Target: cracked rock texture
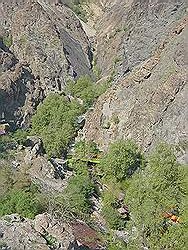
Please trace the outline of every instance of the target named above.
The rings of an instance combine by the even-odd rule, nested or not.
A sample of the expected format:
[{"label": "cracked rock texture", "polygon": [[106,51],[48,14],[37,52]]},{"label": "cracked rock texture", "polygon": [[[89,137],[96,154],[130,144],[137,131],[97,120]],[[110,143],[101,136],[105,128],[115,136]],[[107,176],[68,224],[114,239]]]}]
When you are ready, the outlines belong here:
[{"label": "cracked rock texture", "polygon": [[187,18],[183,17],[176,23],[175,27],[168,31],[168,35],[157,47],[153,52],[151,57],[141,63],[136,67],[125,77],[121,77],[114,86],[99,98],[95,105],[94,110],[88,113],[84,130],[86,139],[94,140],[99,144],[102,149],[107,150],[109,143],[117,139],[124,138],[134,139],[138,143],[146,150],[150,149],[157,143],[161,141],[165,141],[171,144],[178,144],[183,154],[187,153],[183,146],[188,139],[188,87],[187,78],[188,52],[187,39],[188,35]]},{"label": "cracked rock texture", "polygon": [[46,213],[42,214],[36,216],[34,220],[28,219],[23,218],[16,214],[8,215],[4,217],[0,220],[0,234],[1,242],[7,242],[4,245],[4,249],[27,250],[50,250],[52,246],[48,242],[48,237],[55,239],[54,245],[54,249],[61,250],[74,249],[75,244],[74,243],[74,236],[70,227],[63,222],[61,222],[58,220],[54,219]]},{"label": "cracked rock texture", "polygon": [[[96,62],[101,71],[100,83],[109,76],[113,77],[112,85],[96,102],[94,106],[86,115],[86,122],[82,132],[87,140],[93,140],[106,152],[110,143],[118,139],[134,139],[145,151],[149,151],[159,142],[164,141],[178,146],[179,160],[184,163],[188,163],[188,76],[187,72],[188,64],[188,21],[187,17],[188,9],[185,0],[98,0],[90,4],[86,11],[93,13],[86,25],[68,8],[64,4],[69,0],[0,0],[0,119],[3,112],[7,120],[13,120],[18,127],[28,126],[31,118],[37,107],[49,93],[54,92],[62,93],[67,81],[87,74],[93,77],[92,70],[92,63]],[[0,241],[7,243],[7,249],[45,250],[52,249],[47,243],[46,234],[55,237],[57,245],[53,249],[77,249],[75,245],[75,238],[70,228],[62,222],[54,219],[47,214],[39,215],[33,220],[21,218],[17,215],[11,215],[0,220]],[[41,140],[36,138],[30,138],[33,143],[18,152],[19,156],[13,164],[17,169],[25,167],[33,182],[37,183],[44,191],[61,192],[66,185],[71,174],[64,169],[64,163],[57,159],[48,160],[41,151]],[[86,227],[76,224],[78,241]],[[92,28],[88,24],[95,24]],[[87,229],[89,233],[94,234]]]},{"label": "cracked rock texture", "polygon": [[105,76],[109,74],[113,71],[118,76],[122,76],[131,70],[140,63],[149,58],[159,45],[165,38],[176,23],[176,21],[186,14],[186,1],[182,0],[156,0],[152,1],[146,0],[120,0],[112,1],[108,1],[106,1],[104,14],[102,16],[96,24],[96,28],[97,32],[96,37],[96,59],[99,66],[102,71],[102,75]]},{"label": "cracked rock texture", "polygon": [[70,9],[61,4],[55,5],[55,1],[31,0],[21,1],[23,0],[7,1],[0,0],[0,90],[1,102],[0,113],[4,112],[7,119],[13,118],[19,126],[23,126],[27,124],[37,105],[51,92],[62,92],[68,79],[73,79],[83,75],[92,75],[91,70],[91,65],[92,55],[90,43],[85,33],[79,20]]}]

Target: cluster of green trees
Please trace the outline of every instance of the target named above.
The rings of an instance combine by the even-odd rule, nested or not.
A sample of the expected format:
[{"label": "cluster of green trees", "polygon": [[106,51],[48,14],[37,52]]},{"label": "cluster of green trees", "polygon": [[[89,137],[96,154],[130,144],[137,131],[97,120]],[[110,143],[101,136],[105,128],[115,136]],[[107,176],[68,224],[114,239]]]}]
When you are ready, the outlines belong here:
[{"label": "cluster of green trees", "polygon": [[93,102],[103,93],[104,93],[109,86],[109,82],[108,81],[103,83],[99,85],[95,84],[89,76],[81,76],[76,82],[76,83],[73,81],[69,81],[65,90],[66,95],[67,94],[70,94],[75,97],[80,99],[83,101],[83,105],[85,109],[86,110],[93,105]]},{"label": "cluster of green trees", "polygon": [[44,147],[49,157],[54,156],[59,156],[66,151],[69,144],[74,137],[78,127],[76,120],[78,116],[82,114],[83,110],[82,106],[76,101],[70,101],[64,96],[57,94],[51,94],[45,99],[43,103],[38,106],[37,112],[32,119],[32,133],[39,135],[43,139]]},{"label": "cluster of green trees", "polygon": [[[165,144],[160,145],[149,155],[143,154],[137,145],[131,141],[121,140],[111,144],[107,153],[100,152],[94,142],[81,141],[76,143],[73,154],[69,156],[70,160],[68,166],[74,173],[64,191],[60,194],[53,195],[53,197],[42,197],[39,189],[31,183],[26,174],[20,173],[9,168],[0,167],[0,216],[12,213],[18,213],[25,217],[33,218],[37,214],[44,211],[47,207],[47,202],[52,204],[52,210],[58,212],[59,216],[64,216],[68,218],[79,218],[91,222],[91,215],[93,208],[91,197],[94,195],[102,198],[102,214],[106,221],[109,231],[114,230],[125,230],[130,233],[129,240],[127,244],[116,239],[111,234],[107,235],[108,249],[127,249],[140,249],[144,247],[149,247],[149,249],[172,249],[181,250],[186,249],[187,239],[187,212],[186,208],[187,200],[187,169],[178,163],[171,147]],[[122,217],[118,210],[118,197],[121,192],[125,194],[122,203],[129,207],[129,218]],[[172,211],[180,219],[179,223],[172,222],[169,218],[164,218],[164,213]],[[106,187],[103,191],[99,191],[97,182]],[[98,164],[92,164],[92,160],[97,159],[101,162]]]},{"label": "cluster of green trees", "polygon": [[[174,249],[178,250],[186,249],[187,237],[187,224],[185,214],[186,214],[184,201],[185,201],[186,190],[185,179],[185,172],[183,166],[179,165],[172,150],[169,146],[162,144],[147,158],[148,162],[146,168],[142,171],[140,171],[133,177],[127,190],[126,202],[129,204],[131,210],[132,220],[130,220],[128,227],[129,229],[135,226],[137,230],[137,237],[132,237],[130,244],[139,248],[147,246],[151,249]],[[168,219],[164,219],[164,213],[172,211],[178,217],[180,217],[180,223],[174,223]],[[134,249],[133,247],[129,249]]]},{"label": "cluster of green trees", "polygon": [[[76,143],[74,152],[72,158],[69,162],[68,167],[73,170],[74,175],[71,177],[67,186],[63,192],[54,197],[52,206],[53,210],[57,211],[61,215],[67,216],[67,219],[78,218],[83,219],[86,221],[91,221],[90,217],[92,210],[92,206],[91,197],[95,194],[99,194],[96,186],[91,178],[90,173],[90,169],[85,159],[91,159],[95,157],[98,150],[95,143],[82,141],[77,143]],[[84,161],[81,160],[84,159]]]},{"label": "cluster of green trees", "polygon": [[[52,94],[47,97],[42,104],[40,104],[35,115],[33,116],[32,121],[32,133],[38,135],[43,139],[44,147],[49,157],[54,156],[60,156],[64,153],[65,154],[70,143],[75,136],[77,131],[79,127],[78,121],[78,117],[84,113],[85,113],[88,108],[91,107],[96,98],[102,94],[105,91],[107,86],[106,83],[98,87],[88,76],[84,76],[79,78],[76,82],[70,81],[65,90],[66,96],[57,94]],[[70,100],[67,96],[70,96]]]},{"label": "cluster of green trees", "polygon": [[15,151],[16,153],[16,148],[18,144],[23,144],[26,140],[28,132],[23,130],[18,130],[14,133],[11,133],[8,135],[0,137],[0,160],[1,158],[0,165],[0,216],[8,214],[17,213],[24,217],[33,218],[39,213],[43,212],[46,208],[45,202],[43,201],[40,191],[36,185],[32,184],[30,179],[25,170],[24,171],[20,171],[11,167],[11,163],[14,159]]},{"label": "cluster of green trees", "polygon": [[[95,143],[82,141],[76,144],[74,153],[72,159],[69,163],[69,167],[73,169],[75,174],[70,181],[64,193],[57,197],[57,201],[64,207],[61,211],[68,211],[73,216],[83,219],[91,219],[90,216],[92,209],[91,197],[94,195],[102,198],[102,213],[107,223],[109,230],[125,230],[130,232],[129,243],[126,244],[108,235],[106,239],[108,242],[109,249],[128,249],[140,249],[147,246],[150,249],[186,249],[187,237],[187,225],[186,221],[187,211],[185,205],[187,201],[186,193],[187,191],[184,166],[178,163],[171,147],[165,144],[160,145],[149,155],[144,155],[139,148],[131,141],[120,140],[110,145],[109,150],[107,154],[102,154],[97,148]],[[128,219],[123,218],[118,211],[118,197],[121,192],[125,194],[123,203],[129,207],[130,215]],[[164,218],[164,213],[173,210],[176,216],[180,218],[180,223],[175,223],[168,218]],[[98,188],[93,180],[95,179],[106,187],[101,193]],[[91,159],[99,158],[101,163],[92,165]]]},{"label": "cluster of green trees", "polygon": [[[76,174],[66,192],[69,196],[72,190],[71,200],[73,198],[70,209],[76,216],[80,217],[80,211],[86,215],[91,213],[92,209],[90,201],[90,198],[94,193],[102,197],[103,208],[102,213],[110,230],[126,230],[130,232],[129,244],[121,242],[108,239],[109,249],[116,249],[117,245],[122,249],[140,249],[146,246],[152,249],[186,249],[187,237],[187,225],[186,221],[187,211],[185,205],[187,202],[186,194],[187,190],[184,166],[180,165],[177,161],[172,148],[165,144],[160,145],[149,155],[144,155],[138,147],[131,141],[126,141],[123,140],[112,143],[107,154],[101,155],[94,143],[82,141],[76,145],[74,155],[75,159],[71,164]],[[123,218],[118,211],[118,197],[119,193],[125,193],[124,204],[128,206],[130,213],[129,219]],[[94,167],[94,173],[99,182],[106,186],[105,190],[100,194],[95,185],[91,180],[89,172]],[[164,217],[164,213],[174,211],[175,215],[180,218],[180,223],[175,223]],[[91,166],[80,159],[90,159],[95,158],[100,154],[100,165]],[[81,184],[85,182],[85,189]]]},{"label": "cluster of green trees", "polygon": [[[186,219],[187,213],[185,205],[187,201],[186,193],[187,191],[184,167],[178,163],[171,147],[165,144],[159,145],[151,155],[147,156],[142,154],[136,145],[131,142],[120,141],[111,145],[108,153],[102,160],[100,165],[103,175],[102,179],[109,189],[103,192],[103,213],[107,221],[110,228],[115,229],[125,229],[132,233],[130,236],[129,243],[121,249],[140,249],[147,246],[150,249],[186,249],[188,229]],[[125,220],[121,218],[117,211],[117,197],[119,192],[125,193],[124,204],[127,205],[130,211],[130,220]],[[180,223],[173,223],[170,219],[164,218],[164,212],[173,211],[177,217],[180,217]],[[133,234],[133,228],[135,231]]]},{"label": "cluster of green trees", "polygon": [[[91,199],[93,195],[102,197],[102,213],[110,230],[127,230],[131,232],[128,245],[121,242],[114,242],[113,237],[108,238],[109,245],[109,249],[114,249],[117,244],[119,249],[140,249],[146,246],[152,249],[173,249],[180,250],[185,249],[187,241],[186,233],[188,233],[186,219],[188,215],[186,208],[188,202],[186,194],[188,188],[186,180],[188,184],[186,168],[178,163],[175,156],[172,148],[165,144],[160,145],[149,155],[145,155],[134,142],[130,141],[121,140],[111,144],[107,154],[100,152],[94,142],[79,141],[74,148],[74,152],[69,161],[68,167],[74,171],[74,175],[71,178],[64,192],[53,197],[53,209],[62,214],[66,213],[68,217],[75,217],[83,219],[89,219],[93,209]],[[96,86],[89,77],[82,77],[75,82],[69,82],[65,90],[65,95],[53,94],[49,95],[38,108],[35,116],[33,116],[31,133],[39,135],[43,141],[45,149],[49,157],[65,155],[79,128],[78,118],[92,106],[97,97],[106,90],[107,85]],[[32,218],[38,213],[46,209],[46,202],[41,198],[40,190],[29,181],[25,174],[17,176],[11,168],[4,167],[0,167],[0,216],[11,213],[18,213],[26,217]],[[19,130],[15,133],[8,136],[4,136],[0,138],[0,157],[3,158],[15,144],[23,144],[29,132]],[[124,193],[125,197],[123,203],[128,206],[130,213],[129,220],[122,217],[118,210],[119,206],[118,201],[118,197],[119,193]],[[180,223],[174,223],[168,218],[164,218],[164,212],[173,211],[180,219]],[[106,187],[101,193],[94,181],[94,180]],[[46,198],[48,202],[51,202],[51,198]]]}]

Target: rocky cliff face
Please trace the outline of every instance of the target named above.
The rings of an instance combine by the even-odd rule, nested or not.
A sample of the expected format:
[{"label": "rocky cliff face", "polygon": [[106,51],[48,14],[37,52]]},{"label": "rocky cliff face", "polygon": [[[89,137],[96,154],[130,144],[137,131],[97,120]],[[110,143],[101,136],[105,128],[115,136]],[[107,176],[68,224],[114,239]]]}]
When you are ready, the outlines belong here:
[{"label": "rocky cliff face", "polygon": [[[6,113],[6,117],[13,117],[17,116],[22,118],[20,124],[26,123],[26,116],[31,116],[36,106],[48,93],[52,91],[61,92],[66,84],[67,79],[73,79],[83,75],[92,75],[91,70],[91,66],[92,54],[89,41],[78,19],[71,10],[60,4],[56,5],[56,1],[44,1],[40,0],[36,1],[0,1],[0,7],[1,15],[0,19],[1,29],[1,58],[3,70],[0,74],[2,78],[1,89],[2,94],[7,100],[10,105],[2,110]],[[16,71],[13,79],[12,76],[14,71]],[[23,63],[27,68],[22,68]]]},{"label": "rocky cliff face", "polygon": [[[185,7],[182,1],[171,1],[168,3],[159,1],[152,5],[146,1],[133,1],[129,6],[129,14],[122,16],[127,19],[125,31],[116,31],[113,37],[107,38],[108,46],[101,46],[101,38],[106,29],[101,29],[101,36],[99,34],[97,47],[98,49],[98,59],[102,66],[104,75],[111,67],[112,56],[120,55],[113,67],[116,72],[116,82],[112,88],[99,98],[95,106],[93,111],[88,114],[86,125],[84,129],[86,138],[94,140],[100,145],[102,149],[107,149],[110,142],[120,138],[132,138],[147,150],[160,141],[165,141],[179,145],[183,145],[188,139],[187,94],[187,65],[188,61],[187,54],[187,23]],[[113,42],[119,40],[118,46],[113,46]],[[100,25],[107,24],[103,20]],[[122,26],[120,19],[117,23]],[[108,17],[110,21],[110,13]],[[109,27],[110,32],[112,27]]]},{"label": "rocky cliff face", "polygon": [[[76,249],[76,243],[74,243],[74,236],[71,229],[64,223],[57,220],[51,218],[50,215],[46,214],[37,215],[35,220],[25,219],[15,214],[9,216],[5,216],[0,222],[0,229],[1,239],[4,243],[0,246],[2,250],[3,249],[17,249],[40,250],[38,249],[44,250],[56,249],[60,249],[64,250],[69,249]],[[54,238],[57,241],[53,241]]]},{"label": "rocky cliff face", "polygon": [[91,228],[86,224],[79,221],[76,221],[70,225],[63,220],[59,220],[52,218],[52,216],[47,213],[43,213],[36,216],[34,220],[28,219],[23,218],[16,214],[5,216],[0,220],[0,237],[3,243],[0,245],[0,249],[5,250],[9,250],[13,249],[18,250],[48,250],[52,249],[59,250],[77,250],[84,249],[99,250],[105,249],[99,245],[99,237],[95,230]]},{"label": "rocky cliff face", "polygon": [[39,102],[44,98],[44,92],[37,82],[36,82],[34,77],[27,63],[21,63],[8,48],[3,46],[1,41],[0,52],[1,67],[0,78],[0,114],[5,113],[7,121],[14,119],[18,125],[26,124],[29,120]]},{"label": "rocky cliff face", "polygon": [[[158,0],[152,1],[146,0],[105,0],[91,1],[83,7],[89,15],[87,25],[82,22],[66,4],[73,1],[62,0],[0,0],[0,117],[3,112],[7,120],[13,120],[17,126],[23,127],[28,125],[37,107],[49,93],[54,92],[62,93],[68,79],[76,79],[83,75],[89,75],[93,78],[92,65],[101,68],[101,82],[109,76],[112,80],[112,85],[96,102],[93,108],[86,115],[86,121],[83,131],[85,138],[97,142],[100,148],[106,151],[110,143],[118,139],[133,139],[146,151],[151,150],[158,142],[165,141],[171,144],[176,144],[180,153],[180,161],[188,163],[188,85],[187,81],[188,53],[188,24],[186,4],[184,0]],[[7,249],[53,249],[48,243],[55,237],[56,241],[54,249],[79,249],[71,226],[56,220],[46,213],[31,220],[21,218],[17,215],[8,216],[0,220],[0,238],[8,245]],[[72,173],[63,169],[64,163],[62,159],[48,160],[40,151],[41,141],[37,139],[33,144],[21,149],[15,157],[16,168],[27,167],[27,172],[34,183],[38,184],[44,192],[62,192],[67,184]],[[80,224],[75,234],[80,241],[79,230],[83,236],[86,229],[80,230]],[[95,236],[93,230],[89,236]],[[84,242],[89,240],[80,238]],[[49,234],[51,238],[46,238]],[[63,174],[65,178],[61,178]]]}]

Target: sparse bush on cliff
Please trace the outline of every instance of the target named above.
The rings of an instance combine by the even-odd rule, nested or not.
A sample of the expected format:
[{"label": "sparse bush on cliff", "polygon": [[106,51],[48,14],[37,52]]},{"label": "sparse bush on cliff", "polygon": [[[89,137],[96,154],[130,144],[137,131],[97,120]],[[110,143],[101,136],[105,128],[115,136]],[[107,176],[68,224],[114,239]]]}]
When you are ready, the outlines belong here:
[{"label": "sparse bush on cliff", "polygon": [[12,39],[12,35],[11,34],[7,34],[7,35],[3,37],[3,44],[7,47],[9,48],[9,46],[10,48],[13,42]]},{"label": "sparse bush on cliff", "polygon": [[38,214],[45,210],[45,206],[40,196],[40,192],[37,186],[33,185],[26,174],[22,173],[18,171],[14,171],[10,167],[2,166],[0,168],[0,216],[8,214],[17,213],[24,217],[30,218],[34,218]]}]

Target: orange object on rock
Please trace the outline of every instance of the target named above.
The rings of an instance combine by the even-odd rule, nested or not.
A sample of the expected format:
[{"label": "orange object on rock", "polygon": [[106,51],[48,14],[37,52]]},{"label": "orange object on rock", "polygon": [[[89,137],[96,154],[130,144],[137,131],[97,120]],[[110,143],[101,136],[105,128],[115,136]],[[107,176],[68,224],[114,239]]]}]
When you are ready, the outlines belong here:
[{"label": "orange object on rock", "polygon": [[166,218],[171,218],[173,214],[171,213],[165,212],[164,214],[163,212],[163,217]]},{"label": "orange object on rock", "polygon": [[164,212],[163,215],[164,218],[168,218],[172,221],[176,223],[180,223],[180,217],[178,217],[172,213],[168,212]]},{"label": "orange object on rock", "polygon": [[178,221],[177,220],[177,216],[173,215],[172,215],[170,219],[174,222]]},{"label": "orange object on rock", "polygon": [[180,217],[178,217],[176,222],[179,223],[180,223]]}]

